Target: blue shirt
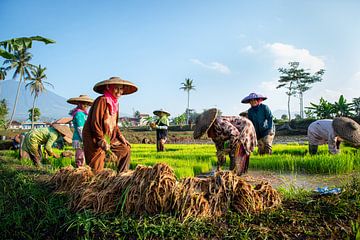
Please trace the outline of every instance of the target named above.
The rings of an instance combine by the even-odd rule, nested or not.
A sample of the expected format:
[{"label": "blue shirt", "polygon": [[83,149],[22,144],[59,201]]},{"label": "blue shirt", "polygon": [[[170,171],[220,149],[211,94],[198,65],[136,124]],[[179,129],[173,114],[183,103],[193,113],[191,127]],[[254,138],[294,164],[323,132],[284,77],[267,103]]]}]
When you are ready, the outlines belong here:
[{"label": "blue shirt", "polygon": [[273,122],[273,116],[268,106],[264,104],[259,104],[259,105],[255,107],[251,107],[248,111],[248,117],[252,122],[254,126],[256,131],[257,139],[261,139],[267,135],[271,132],[275,132],[275,126]]}]

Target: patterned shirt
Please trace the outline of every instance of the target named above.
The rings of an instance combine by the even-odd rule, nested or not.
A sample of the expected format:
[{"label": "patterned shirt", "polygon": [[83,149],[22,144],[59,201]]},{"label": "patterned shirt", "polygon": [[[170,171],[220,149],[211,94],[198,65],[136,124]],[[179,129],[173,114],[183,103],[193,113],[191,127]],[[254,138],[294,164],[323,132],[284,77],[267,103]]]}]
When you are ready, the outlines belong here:
[{"label": "patterned shirt", "polygon": [[224,143],[229,140],[230,156],[235,156],[236,147],[239,143],[242,144],[245,150],[248,155],[253,151],[257,144],[257,141],[255,129],[251,121],[245,117],[231,116],[220,116],[222,117],[217,117],[213,124],[215,131],[215,137],[212,139],[216,146],[217,153],[224,151]]}]

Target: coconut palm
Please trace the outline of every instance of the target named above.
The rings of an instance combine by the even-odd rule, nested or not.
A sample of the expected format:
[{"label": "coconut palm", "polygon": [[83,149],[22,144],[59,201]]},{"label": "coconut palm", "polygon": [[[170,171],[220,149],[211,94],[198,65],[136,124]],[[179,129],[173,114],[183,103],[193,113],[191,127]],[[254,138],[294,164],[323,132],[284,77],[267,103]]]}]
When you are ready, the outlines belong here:
[{"label": "coconut palm", "polygon": [[30,87],[31,94],[35,96],[34,97],[32,109],[32,120],[31,118],[32,124],[32,128],[34,128],[34,115],[35,104],[36,100],[41,93],[46,90],[44,85],[54,86],[50,83],[43,80],[48,78],[47,77],[45,73],[46,67],[42,68],[40,64],[39,66],[34,67],[31,71],[31,75],[28,80],[30,80],[30,82],[26,84],[26,88]]},{"label": "coconut palm", "polygon": [[24,48],[23,50],[19,51],[15,51],[14,55],[13,53],[13,58],[5,60],[4,63],[6,65],[10,65],[6,67],[6,71],[13,69],[15,70],[13,75],[13,79],[16,79],[18,75],[19,77],[19,82],[17,90],[16,96],[9,123],[10,126],[12,122],[16,111],[16,106],[17,104],[20,91],[21,83],[26,79],[30,77],[30,71],[33,66],[33,65],[29,63],[32,58],[32,54],[28,52],[28,49]]},{"label": "coconut palm", "polygon": [[189,122],[189,118],[190,110],[189,112],[190,108],[189,109],[190,100],[189,102],[190,92],[191,90],[195,90],[195,86],[193,84],[193,80],[189,78],[187,78],[186,77],[185,82],[181,83],[183,86],[179,89],[181,89],[187,92],[188,96],[187,107],[186,111],[187,117],[187,123]]},{"label": "coconut palm", "polygon": [[19,79],[19,83],[14,104],[14,105],[8,126],[10,126],[13,120],[20,91],[20,88],[22,81],[29,77],[29,70],[32,65],[29,63],[32,57],[32,56],[28,51],[32,46],[33,41],[38,41],[47,44],[55,43],[55,41],[50,39],[45,38],[40,36],[34,36],[28,37],[15,38],[3,41],[0,42],[0,56],[6,59],[4,63],[11,65],[5,68],[6,72],[12,69],[15,69],[15,74],[14,72],[13,79],[20,75]]}]

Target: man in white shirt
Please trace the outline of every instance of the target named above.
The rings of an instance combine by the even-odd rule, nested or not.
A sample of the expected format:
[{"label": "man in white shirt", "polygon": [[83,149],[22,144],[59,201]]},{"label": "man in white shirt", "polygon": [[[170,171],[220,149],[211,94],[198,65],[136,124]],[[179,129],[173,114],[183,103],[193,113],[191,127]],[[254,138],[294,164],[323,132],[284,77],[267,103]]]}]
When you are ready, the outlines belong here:
[{"label": "man in white shirt", "polygon": [[339,117],[332,119],[326,119],[318,120],[314,122],[309,125],[307,134],[309,142],[309,154],[317,154],[318,145],[328,144],[328,149],[331,154],[336,154],[340,152],[340,144],[342,140],[344,140],[356,146],[360,146],[360,125],[351,119],[344,117]]}]

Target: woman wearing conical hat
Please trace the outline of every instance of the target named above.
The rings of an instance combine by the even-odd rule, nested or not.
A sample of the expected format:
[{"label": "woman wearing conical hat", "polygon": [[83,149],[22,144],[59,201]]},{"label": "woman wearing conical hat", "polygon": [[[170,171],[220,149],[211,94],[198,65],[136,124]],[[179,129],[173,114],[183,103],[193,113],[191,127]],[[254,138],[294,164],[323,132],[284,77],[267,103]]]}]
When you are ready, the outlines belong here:
[{"label": "woman wearing conical hat", "polygon": [[247,112],[247,116],[253,124],[255,128],[257,137],[258,145],[258,151],[260,155],[267,154],[272,154],[272,146],[273,140],[275,136],[275,125],[273,122],[273,117],[272,113],[270,109],[267,105],[261,103],[268,98],[260,94],[255,93],[251,93],[240,102],[251,105]]},{"label": "woman wearing conical hat", "polygon": [[337,117],[333,119],[325,119],[317,120],[311,123],[308,128],[307,134],[309,142],[309,152],[311,155],[316,154],[318,149],[318,145],[328,144],[328,151],[332,154],[336,154],[340,152],[340,145],[341,141],[346,141],[355,146],[360,146],[360,125],[352,119],[345,117]]},{"label": "woman wearing conical hat", "polygon": [[71,98],[67,100],[68,103],[76,105],[76,107],[69,112],[71,113],[69,113],[73,118],[72,123],[73,121],[74,132],[72,140],[72,144],[74,149],[75,149],[75,163],[77,167],[80,167],[84,165],[85,161],[84,153],[83,149],[82,132],[88,113],[87,111],[88,107],[92,105],[93,101],[89,96],[85,95],[81,95],[78,97]]},{"label": "woman wearing conical hat", "polygon": [[95,100],[89,112],[83,131],[83,139],[85,158],[87,164],[92,168],[95,173],[102,171],[104,167],[106,152],[110,150],[116,156],[117,168],[119,172],[125,171],[129,169],[130,159],[130,144],[121,133],[118,126],[119,106],[118,100],[123,95],[127,95],[137,91],[137,87],[132,83],[117,77],[111,77],[110,79],[99,82],[93,88],[95,92],[103,94]]},{"label": "woman wearing conical hat", "polygon": [[156,140],[157,151],[163,151],[165,150],[165,146],[164,146],[167,140],[168,131],[169,121],[168,117],[170,116],[170,113],[169,113],[163,109],[161,109],[153,112],[153,114],[157,116],[159,118],[154,122],[149,125],[154,129],[156,129],[156,136],[157,142]]},{"label": "woman wearing conical hat", "polygon": [[57,158],[61,157],[59,155],[53,152],[52,147],[55,142],[59,140],[64,140],[69,143],[73,142],[71,139],[73,134],[68,126],[57,124],[52,124],[50,127],[36,128],[28,132],[25,136],[24,140],[22,144],[22,149],[24,152],[21,157],[27,157],[26,154],[27,154],[33,162],[35,166],[41,166],[41,162],[42,156],[41,146],[44,146],[45,151],[48,155]]},{"label": "woman wearing conical hat", "polygon": [[245,117],[229,116],[217,116],[218,112],[217,108],[212,108],[199,115],[195,121],[194,138],[198,139],[206,133],[208,137],[212,139],[215,144],[217,152],[216,153],[218,160],[218,171],[225,162],[226,158],[226,154],[229,154],[230,160],[230,170],[232,170],[238,175],[246,173],[248,168],[250,155],[254,150],[257,143],[255,130],[253,125],[250,120]]}]

